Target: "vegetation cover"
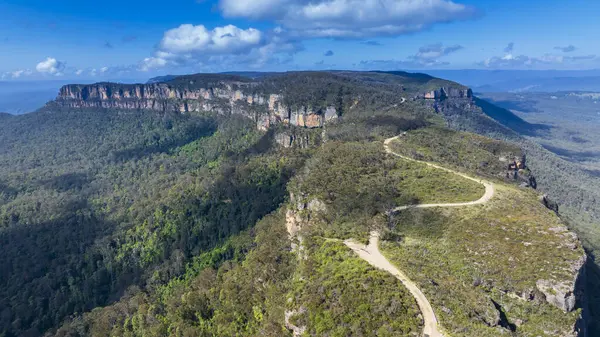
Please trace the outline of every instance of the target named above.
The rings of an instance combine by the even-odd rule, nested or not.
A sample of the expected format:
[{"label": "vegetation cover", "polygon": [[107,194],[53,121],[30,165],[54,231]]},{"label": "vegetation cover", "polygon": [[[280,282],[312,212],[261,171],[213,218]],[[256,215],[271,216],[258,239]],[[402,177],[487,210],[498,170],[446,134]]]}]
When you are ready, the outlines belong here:
[{"label": "vegetation cover", "polygon": [[0,241],[4,250],[0,260],[1,328],[7,336],[28,334],[36,335],[58,325],[71,314],[85,312],[119,299],[131,286],[155,287],[181,274],[192,257],[211,249],[228,238],[250,227],[259,219],[277,209],[286,197],[286,182],[304,159],[292,156],[283,157],[270,151],[261,141],[265,136],[244,119],[235,117],[223,119],[217,116],[183,116],[176,114],[158,115],[152,112],[100,111],[42,111],[12,119],[2,125],[2,184],[0,211]]},{"label": "vegetation cover", "polygon": [[[564,267],[565,274],[556,273],[557,269],[547,267],[559,265],[570,259],[577,260],[581,255],[581,251],[560,249],[565,243],[564,238],[552,232],[552,228],[560,225],[558,218],[524,191],[505,186],[497,188],[496,195],[487,205],[452,209],[413,209],[400,212],[394,218],[389,231],[382,244],[384,254],[417,282],[431,302],[443,327],[449,331],[451,336],[483,336],[500,334],[499,327],[518,336],[535,336],[548,331],[561,331],[563,335],[570,333],[569,322],[575,321],[580,313],[576,311],[568,314],[544,301],[544,296],[536,292],[536,280],[554,277],[570,281],[571,275],[568,266]],[[533,301],[526,300],[533,296]]]},{"label": "vegetation cover", "polygon": [[[382,145],[383,139],[407,132],[406,145],[394,150],[494,178],[505,165],[497,163],[497,153],[518,153],[517,147],[470,134],[451,132],[444,128],[442,116],[431,103],[415,98],[427,89],[461,86],[422,75],[338,72],[264,75],[262,84],[251,87],[257,94],[275,89],[291,104],[319,107],[335,104],[339,118],[322,129],[302,129],[283,124],[262,132],[247,118],[229,114],[162,112],[138,110],[65,109],[51,104],[41,111],[22,116],[0,116],[0,245],[0,336],[292,336],[292,324],[305,329],[305,336],[344,336],[353,335],[408,336],[420,333],[423,324],[414,300],[397,279],[369,266],[337,240],[352,238],[365,241],[371,229],[387,229],[391,256],[405,258],[408,264],[426,249],[434,252],[424,258],[423,268],[431,268],[434,281],[441,273],[461,282],[472,276],[472,265],[461,250],[448,244],[462,245],[469,226],[479,220],[492,221],[481,214],[460,214],[451,219],[461,225],[440,224],[435,213],[427,224],[415,215],[414,231],[426,238],[419,252],[404,251],[410,230],[388,214],[397,205],[474,200],[484,191],[480,185],[448,173],[386,155]],[[510,323],[516,325],[505,298],[498,299],[494,289],[513,290],[532,285],[525,271],[516,279],[489,265],[484,270],[503,280],[474,290],[459,288],[457,297],[447,305],[472,329],[462,332],[447,326],[459,334],[490,332],[471,314],[481,308],[495,315],[489,301],[480,307],[480,299],[493,298],[505,311]],[[298,204],[289,195],[308,200],[317,199],[325,206],[319,214],[299,214],[310,217],[310,226],[302,228],[304,257],[292,248],[286,231],[287,211],[297,211]],[[546,304],[516,305],[520,317],[528,317],[521,330],[539,332],[541,319],[553,318],[552,327],[564,327],[575,321],[577,313],[561,316]],[[499,218],[523,200],[525,213],[532,207],[531,220],[559,221],[533,199],[536,195],[508,186],[506,194],[516,191],[518,199],[504,199]],[[171,80],[168,85],[185,87],[205,84],[198,75]],[[282,133],[308,140],[285,149],[275,142]],[[431,301],[444,304],[455,283],[442,285],[445,290]],[[453,268],[433,270],[438,257]],[[245,87],[249,79],[225,78]],[[427,292],[429,280],[414,277]],[[218,76],[205,78],[207,84],[220,81]]]}]

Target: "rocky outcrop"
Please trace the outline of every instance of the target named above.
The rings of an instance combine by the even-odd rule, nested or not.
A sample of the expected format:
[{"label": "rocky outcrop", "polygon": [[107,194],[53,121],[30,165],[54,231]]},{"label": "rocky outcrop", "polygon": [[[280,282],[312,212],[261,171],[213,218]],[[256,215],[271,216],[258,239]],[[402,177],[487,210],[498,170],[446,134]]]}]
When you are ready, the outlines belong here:
[{"label": "rocky outcrop", "polygon": [[174,85],[167,83],[157,83],[129,85],[110,83],[100,83],[89,85],[68,85],[61,88],[59,95],[55,101],[59,106],[71,108],[95,108],[132,110],[173,111],[184,113],[206,111],[222,114],[239,114],[244,115],[255,120],[259,129],[265,130],[276,124],[281,123],[306,128],[320,128],[327,122],[338,118],[338,111],[334,106],[316,107],[303,106],[293,107],[285,104],[285,97],[279,94],[261,93],[253,92],[254,83],[238,82],[218,82],[211,86],[203,87],[195,87],[191,85]]},{"label": "rocky outcrop", "polygon": [[430,100],[443,100],[449,98],[472,98],[473,96],[472,90],[467,88],[458,88],[446,87],[442,87],[436,90],[429,91],[417,97],[420,98]]},{"label": "rocky outcrop", "polygon": [[[581,280],[585,272],[585,265],[587,261],[587,255],[584,254],[570,265],[567,271],[569,274],[575,276],[570,280],[539,279],[536,283],[536,288],[545,296],[545,300],[549,303],[566,312],[570,312],[575,309],[579,299],[583,297],[583,292]],[[550,229],[554,232],[560,235],[564,238],[564,243],[562,246],[564,249],[577,250],[580,244],[577,235],[563,226]]]},{"label": "rocky outcrop", "polygon": [[546,280],[538,280],[536,284],[537,288],[544,294],[547,302],[561,309],[566,312],[572,311],[575,307],[576,299],[573,288],[567,283],[557,283],[552,281]]},{"label": "rocky outcrop", "polygon": [[[306,252],[303,245],[302,228],[309,225],[312,218],[318,213],[326,211],[326,205],[321,201],[317,199],[312,199],[308,201],[306,195],[297,195],[290,192],[290,205],[286,213],[286,226],[291,244],[291,248],[297,255],[299,259],[307,259]],[[285,327],[292,332],[294,337],[302,336],[306,330],[306,326],[299,326],[293,323],[293,318],[305,314],[307,310],[303,305],[297,310],[286,310],[285,315]],[[292,302],[293,298],[289,298],[288,303]]]},{"label": "rocky outcrop", "polygon": [[307,201],[305,196],[300,196],[290,193],[290,205],[291,205],[286,214],[286,225],[288,233],[291,239],[297,237],[300,231],[304,225],[308,224],[312,217],[317,213],[326,211],[326,207],[324,203],[318,199],[314,199]]},{"label": "rocky outcrop", "polygon": [[540,195],[539,199],[542,204],[548,209],[553,211],[555,214],[559,215],[559,205],[555,201],[551,200],[547,194],[545,194],[541,196]]},{"label": "rocky outcrop", "polygon": [[293,310],[289,310],[285,311],[284,315],[285,327],[292,332],[293,336],[295,337],[299,337],[303,335],[306,330],[306,326],[297,326],[293,323],[292,322],[294,316],[299,315],[305,314],[307,310],[306,309],[305,307],[301,307],[298,311]]},{"label": "rocky outcrop", "polygon": [[297,134],[287,131],[276,133],[275,138],[276,143],[285,148],[307,148],[313,145],[310,138],[309,134]]},{"label": "rocky outcrop", "polygon": [[323,142],[323,137],[324,130],[307,129],[297,128],[282,128],[275,133],[274,138],[275,142],[278,143],[281,147],[288,148],[297,148],[304,149],[316,146],[320,146]]},{"label": "rocky outcrop", "polygon": [[533,176],[527,166],[527,162],[526,155],[522,154],[516,156],[510,155],[503,155],[499,157],[499,161],[506,165],[506,170],[504,173],[504,177],[508,180],[514,181],[520,184],[521,187],[527,187],[535,189],[537,188],[537,182],[535,176]]}]

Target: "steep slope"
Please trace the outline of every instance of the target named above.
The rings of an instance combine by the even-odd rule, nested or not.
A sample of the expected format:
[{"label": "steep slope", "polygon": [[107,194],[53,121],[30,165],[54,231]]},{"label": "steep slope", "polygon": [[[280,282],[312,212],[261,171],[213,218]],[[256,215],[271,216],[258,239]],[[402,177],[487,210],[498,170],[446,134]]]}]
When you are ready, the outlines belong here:
[{"label": "steep slope", "polygon": [[468,104],[460,103],[441,103],[436,109],[442,112],[447,123],[453,129],[473,132],[492,138],[509,141],[523,148],[528,157],[528,165],[535,174],[539,190],[548,194],[550,198],[558,203],[562,214],[573,229],[577,231],[586,244],[586,248],[594,254],[600,247],[600,230],[598,226],[600,222],[600,180],[588,172],[548,151],[538,144],[524,137],[538,132],[542,132],[548,127],[529,124],[516,116],[511,112],[479,99],[476,99]]},{"label": "steep slope", "polygon": [[[426,76],[417,76],[406,73],[401,74],[337,72],[339,73],[298,73],[276,74],[255,79],[233,75],[212,75],[202,74],[175,77],[167,82],[145,84],[127,85],[111,83],[100,83],[92,85],[69,85],[62,88],[54,104],[69,108],[95,108],[190,112],[211,111],[223,114],[242,114],[254,119],[260,128],[268,128],[271,124],[284,123],[305,127],[322,127],[323,123],[342,115],[352,107],[358,107],[374,109],[388,103],[396,103],[401,101],[399,94],[406,98],[422,99],[471,98],[472,94],[470,90],[461,86]],[[378,103],[375,99],[384,99]]]},{"label": "steep slope", "polygon": [[[463,269],[461,277],[465,277],[465,271],[474,267],[475,272],[472,276],[475,280],[487,274],[496,274],[507,266],[513,275],[488,279],[488,288],[485,292],[493,294],[495,291],[530,302],[544,300],[566,312],[574,311],[577,299],[581,301],[583,288],[582,278],[586,256],[579,244],[577,237],[567,231],[566,227],[556,222],[556,216],[542,216],[543,206],[529,201],[527,196],[511,187],[501,185],[495,186],[491,183],[476,179],[475,180],[486,185],[486,192],[478,201],[449,204],[428,204],[395,208],[396,212],[416,213],[418,209],[441,208],[453,208],[447,212],[437,212],[444,215],[443,221],[431,215],[426,221],[442,221],[452,223],[451,217],[447,217],[450,213],[461,214],[469,225],[466,232],[480,237],[479,242],[466,243],[461,236],[462,227],[454,233],[453,225],[447,226],[446,234],[436,233],[446,238],[444,241],[433,243],[436,247],[448,245],[439,260],[450,259],[454,253],[452,247],[459,247],[468,251],[468,255],[457,254],[457,261],[462,261]],[[481,335],[493,332],[485,332],[471,320],[467,323],[459,323],[463,320],[460,306],[454,309],[456,315],[446,316],[452,310],[447,308],[452,300],[443,297],[442,293],[449,292],[453,298],[459,296],[463,293],[445,278],[438,290],[432,293],[437,302],[440,298],[444,309],[441,314],[448,328],[453,326],[464,335]],[[427,263],[420,263],[422,256],[411,262],[415,257],[398,257],[399,252],[406,249],[410,250],[419,245],[425,246],[436,240],[417,231],[405,230],[416,224],[406,225],[419,220],[415,219],[406,223],[398,223],[393,230],[402,236],[406,236],[400,243],[397,239],[396,246],[388,244],[387,252],[403,265],[407,263],[419,264],[419,268],[428,268]],[[525,334],[541,332],[549,328],[545,324],[540,326],[528,323],[536,314],[526,318],[523,311],[503,308],[507,304],[501,296],[491,301],[500,314],[496,324],[511,331]],[[397,137],[386,140],[388,144],[387,151],[403,159],[411,159],[395,153],[392,147],[407,152],[405,148],[420,144],[418,134],[415,140],[410,132],[409,135],[402,138]],[[469,212],[461,211],[464,206],[485,205],[486,219],[467,220]],[[504,240],[500,239],[495,242],[486,242],[486,237],[498,237],[489,227],[488,222],[494,227],[503,224],[502,229],[512,234],[504,233]],[[572,253],[565,251],[565,255],[553,256],[545,249],[553,243],[560,247],[568,247],[572,249]],[[527,275],[536,274],[536,277],[550,277],[531,282],[523,289],[520,282],[527,282],[515,274]],[[537,242],[525,241],[532,239],[528,234],[534,231],[544,234],[544,238]],[[525,256],[514,257],[514,251],[522,243],[526,248]],[[537,212],[539,220],[531,217],[525,219],[522,214]],[[509,265],[504,265],[501,256],[509,256]],[[556,320],[561,320],[562,313],[555,311]],[[563,330],[558,335],[568,335],[572,333],[568,330]],[[543,269],[535,270],[537,263],[545,265]],[[469,180],[475,179],[454,171],[457,174]],[[502,217],[508,212],[515,214],[507,216],[510,222]],[[429,164],[443,170],[449,170],[434,164]],[[483,256],[493,254],[491,261]],[[429,279],[436,273],[427,273]],[[413,267],[409,266],[409,272],[414,273]],[[507,187],[510,192],[508,199],[506,193]],[[542,315],[549,315],[545,308]],[[452,143],[442,137],[441,141]],[[534,245],[538,245],[537,249],[530,249]],[[458,164],[464,171],[465,165]],[[408,238],[415,241],[408,244]],[[423,276],[417,276],[423,283]],[[515,240],[509,244],[502,242]],[[516,257],[520,263],[514,263]],[[558,325],[552,329],[561,329]],[[572,272],[563,273],[564,269]],[[509,212],[507,205],[513,209]],[[555,271],[545,270],[549,267]],[[518,228],[521,224],[526,228]],[[465,330],[466,325],[472,326]],[[465,292],[474,292],[472,289]]]},{"label": "steep slope", "polygon": [[[579,324],[581,313],[574,305],[581,289],[575,281],[584,270],[585,254],[576,237],[562,225],[559,218],[536,199],[535,193],[504,180],[504,174],[493,170],[492,160],[508,166],[498,149],[503,148],[501,142],[480,149],[488,154],[489,177],[500,189],[497,201],[490,190],[462,203],[462,193],[454,190],[455,199],[448,199],[450,210],[438,212],[435,207],[444,205],[445,195],[455,179],[466,185],[479,185],[479,178],[472,181],[455,174],[446,178],[448,182],[428,191],[430,195],[420,200],[414,198],[415,188],[397,188],[401,186],[416,186],[405,181],[414,179],[424,184],[439,172],[420,173],[414,176],[401,175],[405,159],[396,160],[373,148],[382,146],[381,141],[372,144],[329,143],[306,166],[311,169],[292,180],[289,188],[293,196],[288,216],[288,228],[292,237],[298,239],[299,255],[309,254],[317,238],[352,239],[350,246],[366,260],[398,277],[392,266],[379,264],[372,240],[366,248],[361,242],[369,241],[369,231],[375,230],[383,232],[384,254],[414,281],[430,301],[436,316],[440,318],[444,336],[483,336],[509,334],[520,336],[543,334],[557,336],[573,336],[586,331]],[[400,145],[408,153],[413,153],[412,142]],[[402,142],[420,131],[415,130],[400,138]],[[461,171],[472,172],[469,166],[461,166]],[[424,323],[431,328],[431,317]],[[400,213],[394,216],[387,216],[395,210]],[[413,203],[414,207],[398,206]],[[477,141],[472,141],[473,147],[478,147]],[[479,202],[469,202],[480,197]]]},{"label": "steep slope", "polygon": [[[341,243],[327,239],[367,241],[372,230],[388,228],[386,242],[399,235],[389,212],[401,205],[470,202],[485,193],[481,184],[424,164],[394,159],[381,148],[384,138],[433,130],[444,136],[443,117],[460,108],[463,114],[449,121],[469,121],[474,104],[470,89],[422,74],[339,72],[329,73],[311,72],[254,76],[202,74],[177,77],[162,83],[127,85],[108,83],[63,86],[57,99],[35,114],[5,118],[0,126],[0,240],[5,251],[0,260],[2,301],[0,332],[6,335],[113,336],[215,335],[224,336],[278,336],[304,332],[309,335],[410,335],[422,330],[423,320],[414,299],[395,277],[369,266]],[[520,148],[480,137],[474,142],[457,142],[457,161],[468,174],[483,173],[520,197],[503,201],[510,208],[522,202],[535,210],[529,222],[558,224],[557,218],[519,184],[532,185]],[[513,316],[503,301],[481,290],[520,291],[510,276],[488,266],[490,286],[459,293],[479,299],[492,299],[503,308],[499,311],[490,301],[476,302],[463,301],[462,314],[482,313],[495,331],[511,331],[493,318],[501,313],[527,321],[520,331],[538,331],[542,320],[553,321],[550,336],[573,331],[579,311],[563,314],[546,302],[526,302],[518,306],[523,313]],[[546,264],[545,256],[523,258],[527,265],[516,264],[520,287],[537,283],[531,261]],[[568,262],[581,249],[551,244],[547,256]],[[426,276],[437,279],[438,272],[454,275],[453,265],[443,265]],[[481,117],[493,131],[502,127],[482,114],[470,120],[476,125]],[[434,156],[439,146],[423,152],[426,142],[408,150]],[[508,249],[491,229],[484,228],[498,248]],[[445,234],[435,226],[426,230],[435,238]],[[544,269],[550,274],[565,266],[559,262]],[[465,270],[488,260],[466,260]],[[436,304],[445,298],[431,300],[437,316],[445,318]],[[520,232],[512,237],[517,247],[524,240]],[[451,262],[464,251],[451,251],[447,257]],[[563,273],[573,280],[579,271],[573,269]],[[502,269],[513,263],[503,260]],[[460,239],[454,246],[467,246]]]},{"label": "steep slope", "polygon": [[265,145],[262,132],[257,131],[252,123],[241,118],[221,119],[217,116],[183,116],[179,114],[124,111],[75,111],[45,110],[33,114],[11,117],[0,123],[0,241],[4,250],[0,260],[0,305],[2,312],[0,331],[8,336],[36,336],[59,325],[68,316],[114,302],[129,289],[144,288],[164,283],[182,272],[191,258],[218,245],[231,236],[253,225],[260,218],[278,208],[285,198],[285,185],[293,169],[302,159],[289,158],[283,161],[277,154],[269,154],[270,143]]}]

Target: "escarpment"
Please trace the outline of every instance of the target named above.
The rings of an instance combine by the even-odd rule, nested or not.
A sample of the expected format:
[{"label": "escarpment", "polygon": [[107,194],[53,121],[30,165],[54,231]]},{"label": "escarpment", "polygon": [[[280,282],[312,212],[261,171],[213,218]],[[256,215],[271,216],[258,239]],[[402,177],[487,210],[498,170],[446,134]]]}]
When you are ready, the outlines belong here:
[{"label": "escarpment", "polygon": [[253,90],[256,83],[230,82],[221,81],[204,87],[173,85],[166,83],[136,84],[132,85],[109,83],[100,83],[89,85],[69,85],[62,87],[55,102],[60,106],[70,108],[92,108],[164,111],[177,111],[183,113],[207,111],[222,114],[238,114],[246,116],[255,120],[259,129],[267,129],[272,125],[281,123],[306,128],[320,128],[327,122],[338,118],[338,112],[335,106],[325,104],[321,106],[299,105],[294,106],[286,104],[284,95]]},{"label": "escarpment", "polygon": [[471,89],[467,88],[463,89],[459,88],[446,87],[442,87],[435,90],[428,91],[421,95],[416,97],[431,100],[443,100],[449,98],[469,98],[469,99],[473,97],[473,93]]},{"label": "escarpment", "polygon": [[[401,253],[398,265],[413,258],[415,262],[401,265],[405,269],[415,268],[414,276],[427,295],[431,297],[436,314],[447,320],[463,319],[469,323],[455,329],[467,336],[489,336],[461,329],[468,325],[508,335],[542,335],[538,322],[551,321],[553,329],[543,333],[550,336],[571,336],[583,290],[579,282],[584,272],[585,256],[577,237],[557,222],[557,217],[532,200],[536,192],[513,185],[536,188],[536,182],[528,168],[528,159],[520,148],[469,134],[443,138],[449,129],[434,123],[444,117],[449,126],[467,130],[470,123],[486,122],[490,129],[495,125],[478,107],[471,89],[438,80],[414,83],[406,76],[392,81],[389,74],[296,73],[272,78],[247,79],[218,75],[195,75],[160,79],[144,84],[99,83],[91,85],[69,85],[62,88],[52,107],[62,107],[75,114],[93,112],[101,116],[112,113],[131,115],[123,110],[141,110],[134,117],[151,115],[192,118],[202,112],[211,112],[211,121],[228,120],[214,115],[242,115],[254,121],[242,124],[245,132],[256,127],[270,132],[251,132],[262,142],[247,152],[261,151],[263,140],[275,142],[282,147],[267,150],[277,158],[268,169],[300,154],[306,156],[307,164],[288,186],[289,198],[276,226],[285,226],[290,243],[278,251],[293,252],[291,260],[298,265],[293,278],[304,287],[314,273],[314,265],[336,249],[343,258],[328,263],[334,265],[356,257],[343,252],[343,238],[357,239],[374,227],[391,228],[389,244]],[[396,164],[381,150],[382,135],[398,135],[406,144],[394,150],[424,161],[444,163],[493,180],[506,198],[475,207],[442,210],[423,208],[421,213],[408,209],[397,216],[405,216],[397,224],[387,211],[391,207],[416,202],[415,195],[437,198],[431,202],[441,202],[429,186],[449,186],[450,203],[458,195],[471,193],[468,184],[440,179],[440,172],[401,162]],[[308,295],[324,288],[321,276],[311,281],[316,285],[304,293],[292,292],[278,297],[286,299],[285,312],[279,307],[279,331],[283,325],[295,336],[311,334],[314,323],[307,318],[316,310]],[[334,304],[351,279],[340,270],[333,274],[345,287],[332,288]],[[181,151],[182,156],[198,147],[194,157],[203,155],[205,143],[199,141]],[[375,279],[366,273],[367,279],[355,278],[363,290]],[[228,196],[214,199],[225,206],[237,204]],[[262,318],[261,306],[253,304],[251,315]],[[556,213],[558,209],[546,197],[541,202]],[[263,184],[265,168],[253,169]],[[236,130],[223,137],[225,141],[241,133]],[[267,282],[262,276],[256,282],[261,290]],[[273,266],[281,266],[281,256],[276,255]],[[261,164],[265,158],[261,153],[254,161]],[[397,284],[390,293],[398,296]],[[422,219],[427,221],[424,226],[417,226]],[[329,274],[331,266],[321,268]],[[246,136],[238,142],[248,143]],[[242,284],[252,283],[242,278]]]},{"label": "escarpment", "polygon": [[[470,89],[447,82],[431,79],[434,83],[428,84],[427,88],[411,86],[408,90],[406,85],[411,83],[409,77],[382,75],[394,79],[394,83],[384,84],[380,81],[374,82],[360,82],[357,73],[308,73],[292,73],[256,79],[225,75],[213,75],[203,74],[165,78],[162,83],[158,80],[143,84],[98,83],[89,85],[67,85],[61,88],[58,96],[53,103],[60,107],[74,109],[102,109],[141,110],[188,113],[197,112],[212,112],[220,114],[239,114],[253,119],[259,129],[265,130],[277,124],[289,125],[304,128],[321,128],[328,122],[335,120],[351,110],[366,110],[372,112],[387,109],[391,106],[399,109],[404,104],[429,104],[440,107],[459,100],[461,106],[472,102],[473,94]],[[285,139],[283,143],[291,143]]]}]

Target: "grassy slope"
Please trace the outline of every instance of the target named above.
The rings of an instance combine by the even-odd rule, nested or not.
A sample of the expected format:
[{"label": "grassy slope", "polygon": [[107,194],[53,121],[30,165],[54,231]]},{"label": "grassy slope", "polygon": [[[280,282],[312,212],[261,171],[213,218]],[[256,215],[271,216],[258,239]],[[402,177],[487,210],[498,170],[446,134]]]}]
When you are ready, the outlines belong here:
[{"label": "grassy slope", "polygon": [[440,162],[460,171],[473,172],[490,177],[501,178],[509,162],[503,162],[498,159],[504,157],[511,159],[522,156],[522,151],[519,147],[503,142],[465,132],[457,132],[441,127],[434,126],[428,128],[424,128],[410,132],[391,145],[393,150],[398,153],[426,161]]},{"label": "grassy slope", "polygon": [[304,305],[308,312],[296,318],[298,325],[306,325],[311,336],[327,335],[343,336],[352,335],[371,335],[375,330],[380,335],[388,335],[393,331],[400,336],[414,330],[414,318],[411,312],[415,302],[402,285],[390,275],[373,269],[339,242],[322,240],[323,237],[351,238],[364,238],[373,226],[385,226],[385,212],[391,208],[409,203],[417,203],[467,201],[478,199],[485,192],[483,187],[458,176],[430,168],[425,165],[394,158],[384,153],[382,141],[370,142],[329,142],[317,152],[307,165],[310,170],[296,177],[288,187],[296,195],[302,191],[308,199],[317,198],[325,203],[327,211],[319,216],[311,216],[311,227],[303,229],[308,260],[301,264],[294,296],[295,310]]},{"label": "grassy slope", "polygon": [[476,200],[485,192],[482,186],[454,175],[433,169],[422,164],[399,160],[384,153],[382,142],[329,142],[319,150],[307,165],[309,169],[308,173],[295,177],[287,188],[295,194],[305,193],[309,199],[316,198],[324,202],[330,212],[323,215],[323,221],[319,224],[321,235],[334,238],[356,238],[366,239],[374,218],[380,218],[388,211],[400,205],[424,203],[435,201],[439,202]]},{"label": "grassy slope", "polygon": [[[568,265],[583,255],[583,250],[579,247],[574,250],[565,246],[568,238],[549,230],[561,226],[560,220],[537,201],[535,193],[509,185],[499,184],[494,199],[487,205],[452,209],[414,209],[400,213],[394,220],[392,230],[385,236],[390,240],[382,244],[386,255],[420,285],[432,303],[444,327],[450,331],[452,336],[481,336],[497,334],[498,330],[487,325],[498,317],[492,300],[501,306],[508,319],[508,324],[514,324],[519,336],[536,336],[544,331],[556,331],[551,335],[561,335],[557,332],[573,326],[579,313],[566,314],[542,301],[527,302],[504,295],[505,292],[523,294],[532,292],[538,279],[571,280],[572,274],[568,271]],[[407,154],[419,152],[428,160],[435,158],[450,166],[459,166],[466,162],[465,158],[476,160],[488,160],[493,157],[491,152],[480,150],[487,147],[465,146],[466,136],[472,137],[470,143],[483,137],[452,133],[451,141],[439,137],[425,138],[431,130],[420,130],[402,140],[402,147],[397,144],[392,148]],[[427,146],[426,139],[430,142],[435,141],[437,146]],[[486,168],[481,173],[494,174]],[[504,147],[503,151],[512,150]]]},{"label": "grassy slope", "polygon": [[[460,177],[454,174],[436,169],[423,164],[408,161],[398,158],[395,169],[391,171],[392,176],[400,176],[400,181],[396,187],[401,191],[409,191],[415,198],[415,204],[468,202],[479,199],[484,194],[485,190],[484,186],[475,182]],[[402,204],[403,200],[397,200],[398,205]]]},{"label": "grassy slope", "polygon": [[455,129],[473,132],[493,138],[509,141],[522,148],[528,154],[528,164],[538,181],[538,189],[546,193],[554,200],[560,204],[561,215],[578,234],[584,242],[587,250],[594,256],[600,251],[600,231],[597,226],[600,221],[600,181],[589,172],[574,164],[545,149],[537,143],[516,133],[521,131],[524,135],[548,132],[543,125],[529,124],[520,119],[509,111],[479,100],[475,100],[481,109],[476,108],[475,111],[466,112],[461,109],[444,116],[448,125]]},{"label": "grassy slope", "polygon": [[[497,196],[488,205],[470,207],[463,209],[413,210],[402,212],[397,219],[397,226],[391,231],[398,240],[383,242],[384,253],[419,285],[431,301],[444,327],[454,336],[483,336],[498,333],[497,328],[492,328],[487,325],[495,314],[492,299],[502,307],[511,325],[521,323],[516,328],[518,336],[533,336],[542,335],[544,331],[556,331],[569,332],[568,328],[574,326],[578,313],[565,314],[560,310],[542,301],[525,301],[515,299],[503,293],[527,294],[533,290],[537,279],[571,280],[573,274],[563,271],[583,254],[581,248],[574,250],[564,247],[565,239],[549,229],[560,225],[559,219],[534,201],[529,193],[522,192],[510,187],[503,187],[498,189]],[[562,334],[552,333],[556,337]]]}]

